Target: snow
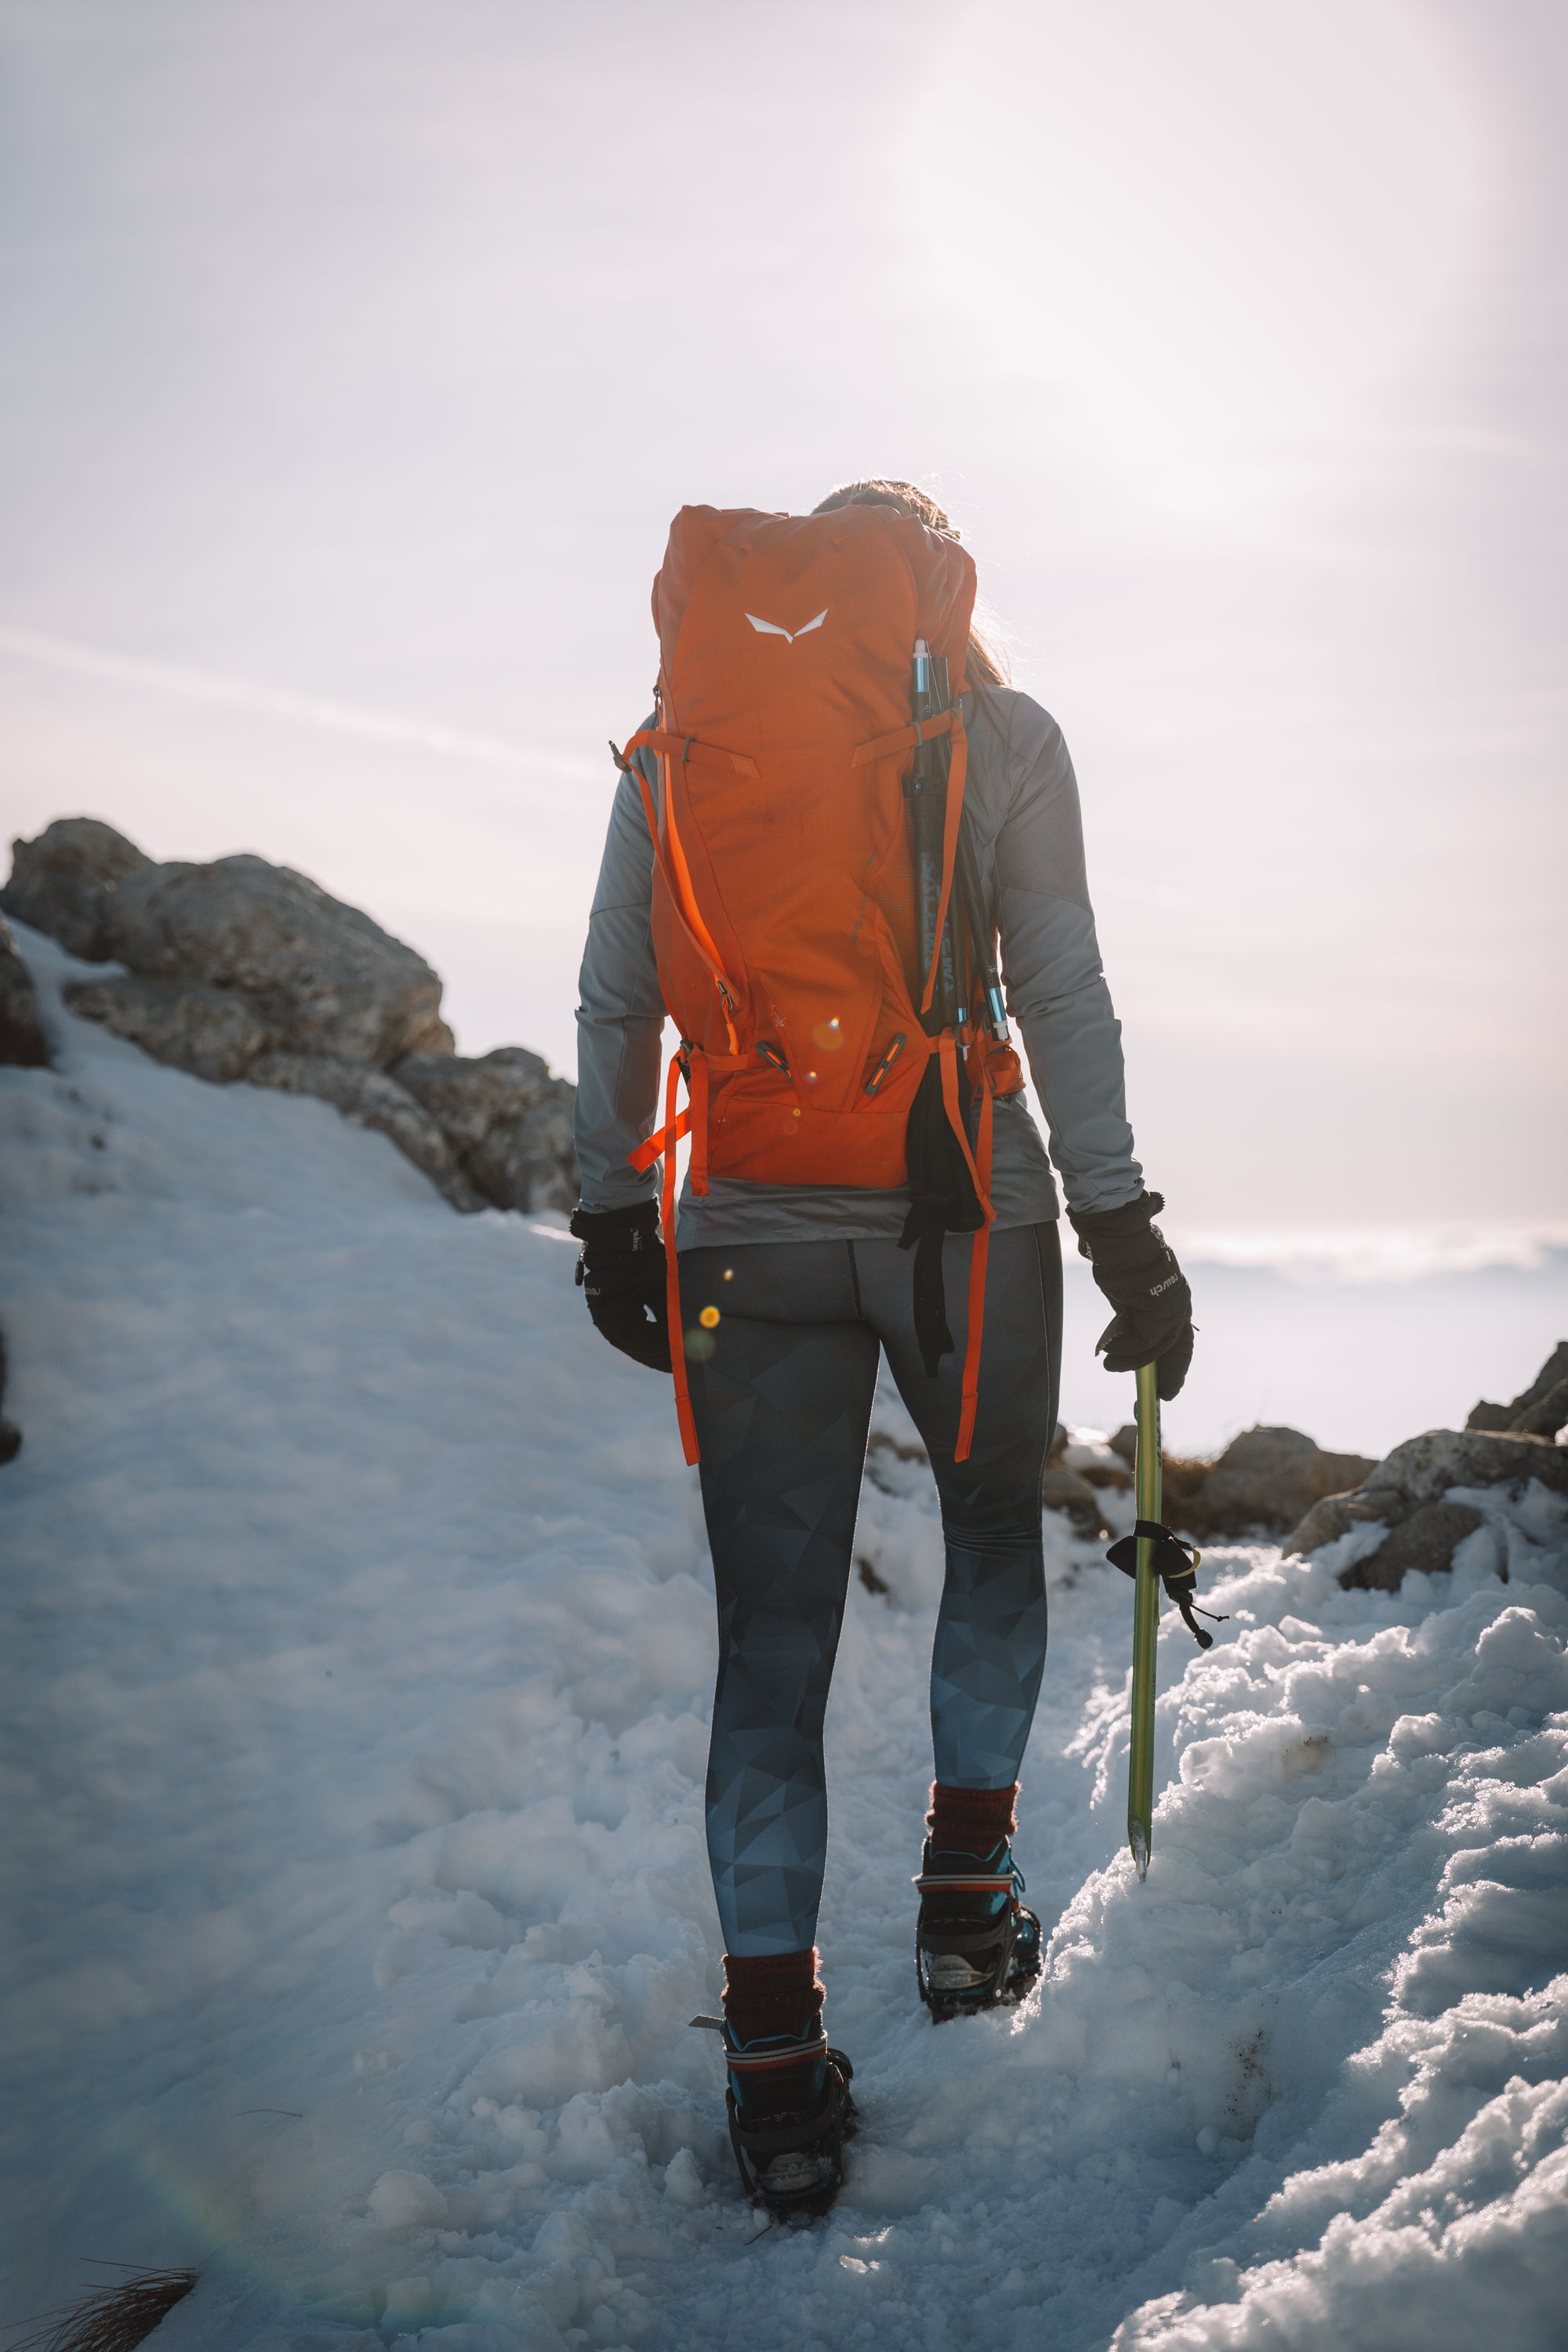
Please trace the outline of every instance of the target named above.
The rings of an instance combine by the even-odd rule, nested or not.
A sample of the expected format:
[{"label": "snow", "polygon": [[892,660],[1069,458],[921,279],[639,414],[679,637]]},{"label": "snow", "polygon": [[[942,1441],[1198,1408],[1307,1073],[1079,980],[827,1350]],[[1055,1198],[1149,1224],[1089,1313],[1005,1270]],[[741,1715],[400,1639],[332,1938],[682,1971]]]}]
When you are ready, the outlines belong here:
[{"label": "snow", "polygon": [[858,1549],[884,1591],[856,1581],[829,1722],[833,1843],[822,1931],[832,2037],[853,2056],[863,2121],[840,2205],[814,2230],[768,2229],[734,2192],[714,2037],[688,2028],[720,1989],[700,1805],[714,1645],[700,1516],[664,1385],[605,1350],[583,1316],[559,1220],[454,1216],[390,1146],[311,1100],[202,1086],[58,1010],[69,958],[24,932],[62,1047],[55,1072],[0,1071],[3,1295],[23,1454],[0,1477],[6,1566],[4,2166],[11,2318],[67,2300],[84,2256],[200,2264],[201,2284],[161,2328],[167,2352],[557,2352],[563,2347],[1097,2347],[1548,2348],[1568,2305],[1568,1511],[1537,1486],[1511,1504],[1488,1490],[1452,1572],[1384,1596],[1338,1586],[1364,1529],[1305,1562],[1242,1544],[1209,1555],[1216,1646],[1201,1656],[1172,1612],[1163,1624],[1154,1862],[1140,1886],[1123,1853],[1128,1585],[1050,1518],[1052,1639],[1017,1846],[1051,1938],[1045,1985],[1023,2010],[932,2029],[912,1998],[911,1891],[929,1762],[924,1681],[941,1553],[927,1478],[896,1402],[880,1403]]}]

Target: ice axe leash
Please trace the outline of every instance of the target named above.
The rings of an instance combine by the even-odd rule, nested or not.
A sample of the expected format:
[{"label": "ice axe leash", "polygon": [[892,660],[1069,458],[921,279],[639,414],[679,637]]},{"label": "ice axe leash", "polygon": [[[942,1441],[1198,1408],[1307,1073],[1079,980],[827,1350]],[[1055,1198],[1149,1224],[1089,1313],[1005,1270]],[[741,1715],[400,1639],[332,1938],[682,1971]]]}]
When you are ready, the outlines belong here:
[{"label": "ice axe leash", "polygon": [[1136,1372],[1135,1528],[1110,1548],[1106,1559],[1135,1580],[1127,1834],[1140,1880],[1146,1874],[1152,1851],[1156,1662],[1161,1588],[1173,1600],[1202,1650],[1212,1645],[1213,1636],[1196,1623],[1194,1597],[1201,1553],[1163,1524],[1158,1366],[1151,1361]]}]

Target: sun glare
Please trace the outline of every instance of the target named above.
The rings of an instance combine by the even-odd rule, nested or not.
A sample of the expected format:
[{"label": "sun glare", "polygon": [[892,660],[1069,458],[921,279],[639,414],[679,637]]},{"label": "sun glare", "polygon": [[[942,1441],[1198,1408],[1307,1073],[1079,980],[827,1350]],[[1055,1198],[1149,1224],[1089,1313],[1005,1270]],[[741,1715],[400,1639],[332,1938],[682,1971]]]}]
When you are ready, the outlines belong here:
[{"label": "sun glare", "polygon": [[1479,187],[1478,129],[1429,28],[1390,0],[1316,0],[1312,7],[1258,8],[1253,0],[1115,0],[1099,6],[994,0],[968,14],[940,87],[940,129],[927,121],[910,147],[939,270],[963,306],[968,343],[990,372],[1038,381],[1076,415],[1087,442],[1178,505],[1255,494],[1259,476],[1283,451],[1353,422],[1370,390],[1396,375],[1451,296],[1472,250]]}]

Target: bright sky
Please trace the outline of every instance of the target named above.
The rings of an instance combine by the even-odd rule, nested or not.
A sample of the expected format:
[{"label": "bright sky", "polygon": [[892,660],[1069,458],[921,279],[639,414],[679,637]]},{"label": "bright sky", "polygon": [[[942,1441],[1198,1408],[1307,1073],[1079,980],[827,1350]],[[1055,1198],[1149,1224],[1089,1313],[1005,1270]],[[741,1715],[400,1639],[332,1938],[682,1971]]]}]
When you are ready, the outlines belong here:
[{"label": "bright sky", "polygon": [[914,475],[955,510],[1026,686],[1061,719],[1079,767],[1107,964],[1125,1028],[1141,1154],[1184,1231],[1568,1218],[1563,1096],[1563,551],[1568,323],[1561,271],[1568,17],[1554,0],[0,0],[0,691],[9,830],[91,812],[166,856],[254,849],[300,866],[411,939],[442,969],[463,1048],[527,1042],[570,1069],[576,964],[612,779],[597,747],[641,721],[655,656],[647,598],[670,513],[687,500],[800,509],[855,473]]}]

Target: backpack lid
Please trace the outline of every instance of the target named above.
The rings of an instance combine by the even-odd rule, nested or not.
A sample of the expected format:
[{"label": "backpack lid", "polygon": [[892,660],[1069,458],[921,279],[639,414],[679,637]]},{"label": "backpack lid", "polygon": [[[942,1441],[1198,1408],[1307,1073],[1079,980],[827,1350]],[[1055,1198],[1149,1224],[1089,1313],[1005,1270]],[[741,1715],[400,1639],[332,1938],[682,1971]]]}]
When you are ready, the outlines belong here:
[{"label": "backpack lid", "polygon": [[660,649],[660,687],[666,724],[744,751],[792,740],[803,749],[825,729],[834,744],[868,740],[908,719],[909,663],[917,637],[947,661],[952,698],[965,691],[964,661],[975,591],[973,561],[957,542],[889,507],[852,506],[809,517],[688,505],[675,517],[651,601]]}]

